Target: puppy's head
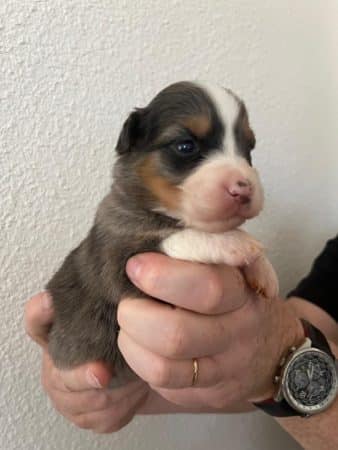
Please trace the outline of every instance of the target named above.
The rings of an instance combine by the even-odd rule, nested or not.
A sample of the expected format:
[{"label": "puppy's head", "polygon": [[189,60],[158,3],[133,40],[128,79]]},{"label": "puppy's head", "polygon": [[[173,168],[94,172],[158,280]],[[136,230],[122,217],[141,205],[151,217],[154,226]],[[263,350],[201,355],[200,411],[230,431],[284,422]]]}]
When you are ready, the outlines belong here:
[{"label": "puppy's head", "polygon": [[257,171],[251,166],[251,152],[255,145],[255,138],[248,121],[248,116],[244,103],[229,90],[205,83],[179,82],[164,89],[144,108],[140,108],[131,113],[124,125],[118,140],[116,149],[119,156],[115,169],[116,181],[128,195],[135,196],[145,209],[153,210],[177,219],[184,225],[211,232],[221,232],[237,227],[247,219],[256,216],[263,207],[263,194]]}]

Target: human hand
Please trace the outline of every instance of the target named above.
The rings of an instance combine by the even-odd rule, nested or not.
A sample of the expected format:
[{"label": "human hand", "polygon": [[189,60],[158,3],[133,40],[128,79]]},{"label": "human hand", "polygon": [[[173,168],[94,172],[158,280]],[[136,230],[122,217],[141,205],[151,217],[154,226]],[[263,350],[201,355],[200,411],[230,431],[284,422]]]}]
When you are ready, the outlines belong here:
[{"label": "human hand", "polygon": [[74,424],[81,428],[89,429],[97,433],[109,433],[119,430],[130,422],[139,408],[145,403],[150,389],[147,384],[141,381],[129,383],[121,387],[112,389],[107,388],[113,375],[113,369],[101,362],[93,362],[77,367],[72,370],[63,371],[56,368],[48,352],[48,332],[53,320],[53,313],[52,300],[47,293],[42,293],[35,296],[25,304],[25,326],[28,335],[43,348],[42,365],[42,384],[53,405],[57,411]]},{"label": "human hand", "polygon": [[[119,348],[132,369],[163,397],[172,402],[189,407],[203,406],[222,409],[242,401],[259,401],[270,397],[274,392],[273,378],[281,357],[289,347],[302,341],[303,330],[300,322],[281,300],[269,300],[258,296],[248,289],[239,271],[231,267],[199,264],[171,259],[164,255],[147,253],[131,258],[127,265],[127,273],[134,284],[147,294],[169,304],[143,299],[124,299],[118,307],[118,321],[121,328],[118,341]],[[192,386],[194,357],[198,359],[199,371],[195,386]]]}]

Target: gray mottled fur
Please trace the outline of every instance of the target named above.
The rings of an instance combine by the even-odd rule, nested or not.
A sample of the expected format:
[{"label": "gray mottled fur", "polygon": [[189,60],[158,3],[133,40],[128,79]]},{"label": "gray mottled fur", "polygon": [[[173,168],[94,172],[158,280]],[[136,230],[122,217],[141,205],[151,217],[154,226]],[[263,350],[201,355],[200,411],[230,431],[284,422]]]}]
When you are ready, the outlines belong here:
[{"label": "gray mottled fur", "polygon": [[93,360],[100,360],[113,364],[116,368],[125,365],[117,347],[116,340],[118,329],[116,318],[117,305],[122,297],[144,296],[129,280],[124,271],[128,258],[137,253],[153,251],[159,251],[159,243],[177,228],[174,221],[158,214],[130,208],[126,209],[123,197],[114,189],[100,204],[93,227],[85,240],[68,255],[61,267],[47,285],[47,289],[51,292],[55,309],[55,320],[49,336],[49,351],[56,365],[61,368],[69,368]]}]

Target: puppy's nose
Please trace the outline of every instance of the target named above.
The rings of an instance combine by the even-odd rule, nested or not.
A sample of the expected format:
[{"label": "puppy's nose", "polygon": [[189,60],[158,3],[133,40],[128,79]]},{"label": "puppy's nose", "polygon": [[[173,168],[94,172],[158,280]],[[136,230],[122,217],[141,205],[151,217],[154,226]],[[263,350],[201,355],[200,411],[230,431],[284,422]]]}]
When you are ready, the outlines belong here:
[{"label": "puppy's nose", "polygon": [[239,179],[233,182],[227,189],[229,194],[237,201],[242,204],[246,204],[250,202],[252,195],[252,186],[249,180],[242,178],[244,179]]}]

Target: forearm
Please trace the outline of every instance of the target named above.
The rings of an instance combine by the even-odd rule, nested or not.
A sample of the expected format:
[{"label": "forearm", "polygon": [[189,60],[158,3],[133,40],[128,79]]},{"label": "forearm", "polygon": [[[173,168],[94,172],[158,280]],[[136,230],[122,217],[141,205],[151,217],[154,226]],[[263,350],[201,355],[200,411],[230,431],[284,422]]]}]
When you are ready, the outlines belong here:
[{"label": "forearm", "polygon": [[333,342],[338,345],[338,326],[336,321],[325,311],[314,304],[306,300],[296,297],[290,297],[286,303],[290,308],[298,317],[303,318],[307,320],[322,331],[327,338]]},{"label": "forearm", "polygon": [[[327,410],[320,414],[307,418],[280,418],[276,419],[279,424],[283,428],[307,450],[333,450],[338,448],[338,434],[337,430],[338,418],[338,398],[335,403]],[[338,327],[334,319],[321,309],[314,305],[301,299],[295,298],[289,300],[290,306],[297,315],[306,319],[316,326],[321,329],[328,339],[333,352],[338,358]]]},{"label": "forearm", "polygon": [[334,450],[338,448],[338,435],[337,431],[338,415],[338,402],[336,398],[335,403],[325,412],[307,419],[299,418],[280,418],[276,420],[282,428],[297,441],[298,441],[305,450]]}]

